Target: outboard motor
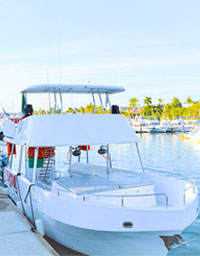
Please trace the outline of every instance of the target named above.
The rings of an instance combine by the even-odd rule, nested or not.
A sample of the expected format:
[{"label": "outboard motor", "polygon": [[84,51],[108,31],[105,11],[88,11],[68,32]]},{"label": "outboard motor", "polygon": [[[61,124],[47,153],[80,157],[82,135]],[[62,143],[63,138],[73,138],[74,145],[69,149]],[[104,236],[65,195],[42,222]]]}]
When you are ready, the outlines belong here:
[{"label": "outboard motor", "polygon": [[111,113],[114,114],[119,114],[119,106],[117,105],[112,105],[111,109]]},{"label": "outboard motor", "polygon": [[33,115],[33,108],[31,104],[26,104],[24,110],[25,114],[24,112],[24,117],[27,117]]}]

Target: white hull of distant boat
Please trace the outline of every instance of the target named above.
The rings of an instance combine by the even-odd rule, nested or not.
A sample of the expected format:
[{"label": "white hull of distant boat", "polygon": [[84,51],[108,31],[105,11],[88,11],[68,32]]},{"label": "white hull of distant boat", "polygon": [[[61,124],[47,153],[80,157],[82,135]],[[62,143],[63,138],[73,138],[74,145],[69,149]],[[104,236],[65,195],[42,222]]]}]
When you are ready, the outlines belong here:
[{"label": "white hull of distant boat", "polygon": [[159,121],[155,120],[149,121],[150,120],[145,121],[143,120],[141,121],[142,120],[138,121],[132,122],[132,124],[134,128],[137,133],[163,133],[167,132],[168,128],[168,126],[160,125]]},{"label": "white hull of distant boat", "polygon": [[168,127],[164,127],[160,126],[161,127],[153,127],[150,132],[155,133],[166,133],[168,129]]},{"label": "white hull of distant boat", "polygon": [[150,133],[163,133],[167,132],[168,127],[166,126],[160,125],[160,122],[158,120],[154,119],[150,120],[147,120],[146,123],[146,127],[145,125],[144,130]]},{"label": "white hull of distant boat", "polygon": [[180,120],[182,119],[178,120],[175,120],[171,122],[171,131],[174,132],[180,132],[178,133],[183,132],[187,132],[193,127],[186,125],[185,124],[184,120]]},{"label": "white hull of distant boat", "polygon": [[135,130],[136,133],[148,133],[149,131],[145,129],[145,127],[144,126],[140,127],[137,126],[133,126]]},{"label": "white hull of distant boat", "polygon": [[190,131],[192,127],[188,127],[178,126],[173,126],[175,127],[171,127],[171,132],[179,132],[177,133],[185,132],[189,132]]},{"label": "white hull of distant boat", "polygon": [[158,127],[154,126],[151,126],[153,127],[144,127],[143,130],[144,132],[153,133],[163,133],[167,132],[168,127],[156,126]]},{"label": "white hull of distant boat", "polygon": [[182,127],[183,126],[173,126],[172,128],[171,126],[171,131],[174,132],[179,132],[179,133],[184,131]]}]

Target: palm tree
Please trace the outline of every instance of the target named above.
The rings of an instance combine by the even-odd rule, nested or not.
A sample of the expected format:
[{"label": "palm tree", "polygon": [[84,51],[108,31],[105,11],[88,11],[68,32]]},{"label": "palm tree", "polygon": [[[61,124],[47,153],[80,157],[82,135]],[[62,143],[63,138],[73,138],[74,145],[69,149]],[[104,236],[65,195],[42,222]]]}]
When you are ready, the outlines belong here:
[{"label": "palm tree", "polygon": [[182,104],[178,98],[174,97],[173,96],[172,105],[174,107],[182,107]]},{"label": "palm tree", "polygon": [[66,112],[67,113],[73,113],[73,110],[70,106]]},{"label": "palm tree", "polygon": [[133,108],[134,112],[137,106],[138,99],[136,98],[131,98],[129,101],[129,107],[132,108]]},{"label": "palm tree", "polygon": [[93,108],[94,108],[92,103],[91,103],[87,105],[85,109],[85,112],[88,113],[93,113]]},{"label": "palm tree", "polygon": [[80,108],[80,112],[83,113],[85,113],[85,108],[81,106]]},{"label": "palm tree", "polygon": [[187,104],[192,104],[193,102],[193,101],[189,96],[186,101]]},{"label": "palm tree", "polygon": [[146,97],[144,101],[144,104],[148,106],[150,106],[152,103],[152,98],[150,97]]},{"label": "palm tree", "polygon": [[160,105],[164,105],[164,103],[162,99],[160,99],[162,98],[158,99],[158,101]]}]

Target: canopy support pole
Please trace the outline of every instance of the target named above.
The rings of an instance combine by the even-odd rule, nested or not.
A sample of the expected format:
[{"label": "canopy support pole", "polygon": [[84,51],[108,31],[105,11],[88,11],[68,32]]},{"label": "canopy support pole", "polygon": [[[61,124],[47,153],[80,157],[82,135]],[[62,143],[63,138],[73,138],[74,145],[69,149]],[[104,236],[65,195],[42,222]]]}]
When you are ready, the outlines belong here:
[{"label": "canopy support pole", "polygon": [[94,106],[93,104],[93,114],[95,111],[95,106],[96,106],[94,94],[92,89],[91,89],[93,101]]},{"label": "canopy support pole", "polygon": [[22,173],[21,172],[22,161],[23,153],[23,146],[21,146],[20,151],[20,157],[19,161],[18,174]]},{"label": "canopy support pole", "polygon": [[106,93],[106,107],[108,103],[110,109],[111,111],[111,103],[110,98],[108,93]]},{"label": "canopy support pole", "polygon": [[62,96],[61,89],[59,89],[60,98],[61,108],[61,114],[63,114],[63,105]]},{"label": "canopy support pole", "polygon": [[48,91],[49,104],[49,114],[51,114],[51,100],[50,93]]},{"label": "canopy support pole", "polygon": [[37,147],[34,154],[34,164],[33,179],[33,183],[34,185],[36,180],[37,176],[36,178],[37,174],[37,161],[39,148]]},{"label": "canopy support pole", "polygon": [[72,161],[72,148],[70,145],[69,151],[70,149],[69,155],[70,153],[69,158],[69,173],[71,179],[72,177],[72,173],[71,169]]},{"label": "canopy support pole", "polygon": [[11,155],[10,168],[12,168],[13,160],[13,156],[14,148],[14,144],[12,142],[11,147]]},{"label": "canopy support pole", "polygon": [[28,161],[28,159],[27,155],[28,151],[27,150],[27,146],[25,146],[25,176],[27,177]]},{"label": "canopy support pole", "polygon": [[54,93],[54,114],[56,111],[57,101],[56,90]]},{"label": "canopy support pole", "polygon": [[137,142],[136,145],[136,146],[139,158],[141,166],[143,173],[145,173],[142,161],[139,149],[138,144]]},{"label": "canopy support pole", "polygon": [[89,162],[89,158],[88,149],[88,145],[86,145],[86,157],[87,165]]},{"label": "canopy support pole", "polygon": [[107,170],[107,174],[111,173],[110,172],[110,160],[109,156],[110,158],[109,149],[109,145],[107,145],[107,155],[106,160]]},{"label": "canopy support pole", "polygon": [[100,92],[98,92],[100,102],[103,112],[104,113],[105,113],[103,105],[102,98]]}]

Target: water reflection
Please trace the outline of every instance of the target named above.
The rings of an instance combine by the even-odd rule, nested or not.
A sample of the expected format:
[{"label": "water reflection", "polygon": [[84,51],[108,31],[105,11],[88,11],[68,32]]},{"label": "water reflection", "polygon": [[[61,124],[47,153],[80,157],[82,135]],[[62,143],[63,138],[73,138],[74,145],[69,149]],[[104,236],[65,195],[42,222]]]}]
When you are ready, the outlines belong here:
[{"label": "water reflection", "polygon": [[[188,140],[183,140],[179,135],[175,134],[157,134],[153,135],[149,134],[143,134],[141,138],[141,149],[143,156],[144,165],[146,166],[150,165],[154,167],[166,170],[170,172],[178,172],[194,179],[199,187],[200,185],[200,175],[199,171],[200,161],[200,144],[192,142]],[[179,246],[169,252],[168,255],[200,255],[200,214],[196,221],[183,232],[183,236],[186,242],[186,243]]]}]

